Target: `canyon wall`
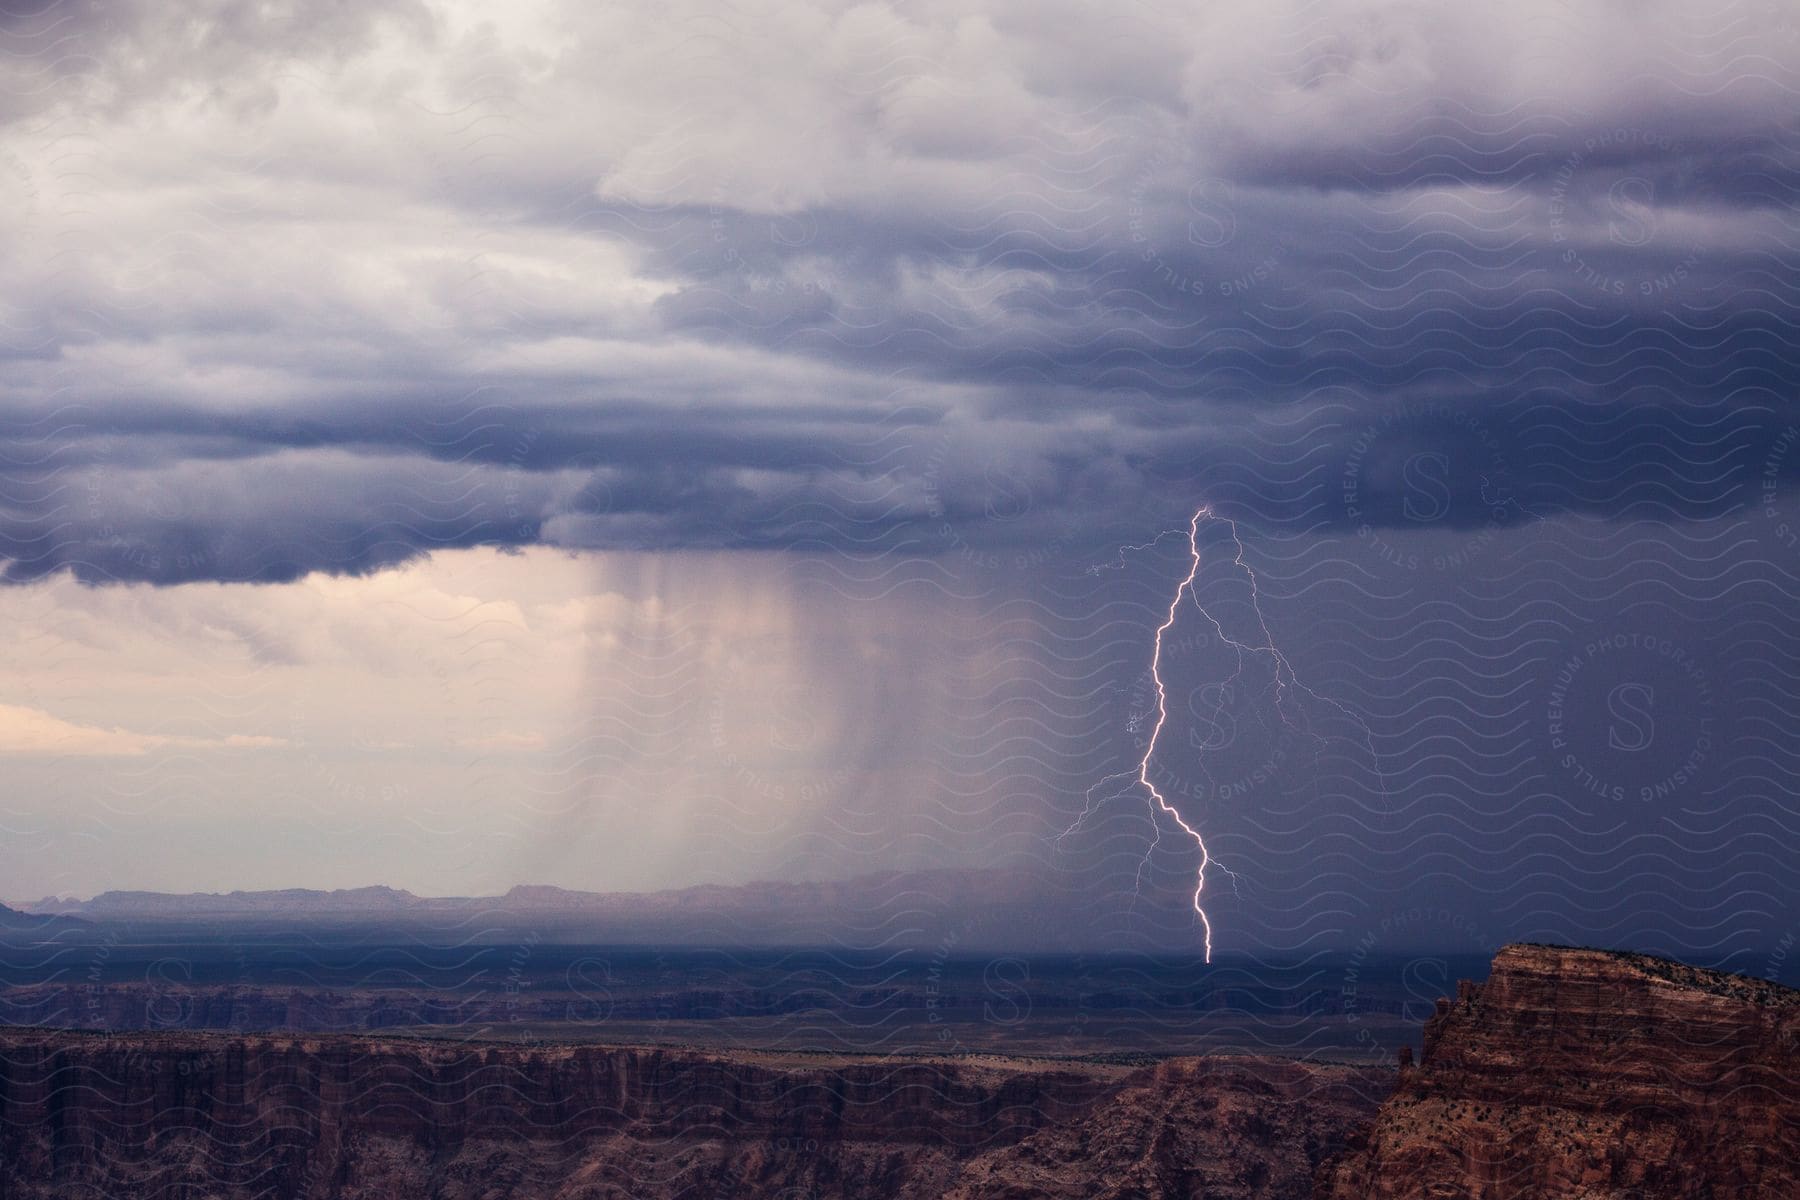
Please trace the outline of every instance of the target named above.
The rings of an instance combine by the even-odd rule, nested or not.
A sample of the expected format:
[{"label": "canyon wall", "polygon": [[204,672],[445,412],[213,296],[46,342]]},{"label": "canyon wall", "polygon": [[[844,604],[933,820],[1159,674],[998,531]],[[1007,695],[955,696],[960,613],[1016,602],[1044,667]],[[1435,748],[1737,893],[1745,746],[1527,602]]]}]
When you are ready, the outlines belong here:
[{"label": "canyon wall", "polygon": [[1316,1168],[1371,1116],[1391,1072],[1246,1059],[1131,1070],[1100,1065],[976,1060],[834,1059],[583,1046],[544,1048],[354,1038],[9,1031],[0,1035],[0,1195],[16,1200],[86,1195],[180,1198],[461,1198],[934,1197],[1001,1198],[1042,1194],[1030,1180],[1052,1158],[1060,1196],[1147,1195],[1116,1189],[1121,1179],[1182,1179],[1211,1172],[1234,1187],[1216,1194],[1250,1200],[1302,1200]]},{"label": "canyon wall", "polygon": [[1644,955],[1516,944],[1500,951],[1485,985],[1463,984],[1426,1024],[1422,1061],[1402,1069],[1397,1087],[1359,1149],[1330,1170],[1321,1191],[1332,1200],[1406,1200],[1447,1197],[1475,1200],[1757,1200],[1800,1195],[1800,992],[1760,980],[1701,970]]},{"label": "canyon wall", "polygon": [[1425,1025],[1423,1058],[1391,1070],[1248,1056],[1169,1059],[1147,1068],[1076,1060],[894,1057],[428,1040],[390,1036],[0,1029],[0,1200],[126,1195],[164,1200],[375,1200],[772,1198],[898,1197],[902,1200],[1152,1200],[1181,1197],[1233,1200],[1749,1200],[1800,1195],[1800,992],[1639,955],[1527,945],[1503,948],[1485,985],[1462,984]]}]

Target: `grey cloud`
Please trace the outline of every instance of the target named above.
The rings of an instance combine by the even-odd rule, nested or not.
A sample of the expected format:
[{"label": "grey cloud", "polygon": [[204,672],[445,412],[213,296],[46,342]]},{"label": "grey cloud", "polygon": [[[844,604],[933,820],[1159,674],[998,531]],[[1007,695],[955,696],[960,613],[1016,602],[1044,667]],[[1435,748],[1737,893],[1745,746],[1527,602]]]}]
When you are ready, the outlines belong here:
[{"label": "grey cloud", "polygon": [[176,12],[147,0],[50,0],[44,3],[11,4],[0,10],[0,38],[8,52],[0,69],[0,120],[40,116],[71,100],[88,112],[120,113],[148,100],[186,91],[244,113],[273,103],[267,77],[280,64],[324,74],[386,27],[421,42],[430,42],[433,26],[426,6],[407,0],[383,0],[379,3],[244,3],[240,0],[204,0]]},{"label": "grey cloud", "polygon": [[[1443,522],[1659,510],[1683,518],[1728,512],[1760,475],[1752,459],[1791,420],[1794,215],[1796,43],[1774,9],[1733,5],[1700,37],[1687,10],[1667,4],[1586,43],[1600,18],[1550,7],[1514,16],[1327,5],[1284,16],[1132,14],[1101,23],[796,6],[742,36],[774,58],[736,57],[689,37],[702,11],[566,13],[546,24],[428,20],[412,8],[252,11],[227,3],[179,23],[152,7],[57,6],[15,14],[0,34],[19,54],[10,90],[37,115],[6,135],[36,198],[29,229],[0,244],[9,281],[0,353],[11,364],[0,421],[0,545],[15,580],[67,566],[88,579],[283,579],[308,570],[364,571],[450,545],[955,547],[1099,544],[1210,499],[1271,527],[1408,529],[1406,466],[1503,461],[1507,498],[1496,507],[1480,472],[1454,472]],[[96,131],[79,181],[57,175],[46,139],[75,126]],[[1351,504],[1325,495],[1371,428],[1385,431]],[[120,123],[126,115],[167,132],[164,157],[128,150]],[[803,36],[821,39],[806,67],[770,75]],[[626,36],[641,38],[646,60],[602,71]],[[309,85],[250,93],[291,66]],[[38,49],[70,50],[52,88]],[[1767,473],[1785,490],[1797,468],[1784,456]],[[1539,51],[1507,65],[1500,48],[1529,43]]]}]

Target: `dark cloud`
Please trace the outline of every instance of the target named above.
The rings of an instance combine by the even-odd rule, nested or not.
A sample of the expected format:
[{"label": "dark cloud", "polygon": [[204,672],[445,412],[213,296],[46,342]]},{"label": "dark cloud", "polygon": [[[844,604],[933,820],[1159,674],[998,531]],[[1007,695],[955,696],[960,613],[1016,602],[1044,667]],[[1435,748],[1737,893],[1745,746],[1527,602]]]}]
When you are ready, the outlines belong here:
[{"label": "dark cloud", "polygon": [[[1072,55],[1052,29],[950,25],[924,15],[785,12],[764,37],[827,20],[841,40],[778,90],[767,73],[678,40],[657,75],[621,82],[592,69],[635,16],[517,23],[430,19],[406,5],[260,9],[225,3],[173,20],[154,7],[54,5],[8,14],[8,156],[31,207],[9,247],[5,406],[0,412],[0,547],[13,580],[68,566],[89,580],[285,579],[310,570],[359,572],[453,545],[934,547],[1096,543],[1211,499],[1271,528],[1355,529],[1524,522],[1562,512],[1699,518],[1746,503],[1757,454],[1792,419],[1796,162],[1795,40],[1776,9],[1738,5],[1698,50],[1675,7],[1643,17],[1628,36],[1576,46],[1591,18],[1558,14],[1570,37],[1509,75],[1495,65],[1531,21],[1356,9],[1187,30],[1121,17],[1093,53]],[[54,172],[59,137],[88,137],[82,182]],[[716,67],[744,92],[697,82]]]}]

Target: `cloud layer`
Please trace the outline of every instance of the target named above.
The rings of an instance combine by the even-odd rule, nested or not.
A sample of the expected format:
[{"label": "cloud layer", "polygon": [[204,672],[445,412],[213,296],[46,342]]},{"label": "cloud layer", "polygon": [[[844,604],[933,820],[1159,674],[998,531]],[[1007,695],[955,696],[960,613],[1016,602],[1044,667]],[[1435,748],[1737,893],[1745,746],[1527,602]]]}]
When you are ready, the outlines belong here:
[{"label": "cloud layer", "polygon": [[[1478,6],[1358,0],[1250,5],[751,4],[98,4],[57,2],[0,16],[0,562],[16,667],[5,677],[11,744],[132,750],[75,763],[10,754],[3,820],[17,872],[52,887],[379,883],[464,893],[546,881],[596,889],[1007,860],[1181,896],[1198,856],[1129,782],[1147,750],[1149,644],[1189,563],[1178,533],[1208,503],[1197,589],[1171,631],[1172,725],[1151,766],[1222,865],[1208,889],[1225,945],[1362,947],[1389,911],[1433,912],[1460,935],[1684,948],[1754,971],[1800,916],[1789,860],[1796,835],[1800,425],[1792,342],[1800,307],[1800,42],[1789,6],[1760,0]],[[1174,945],[1194,935],[1179,904],[1144,907]]]},{"label": "cloud layer", "polygon": [[[1507,521],[1571,510],[1617,514],[1647,503],[1690,516],[1745,502],[1761,449],[1791,418],[1798,41],[1781,5],[1511,6],[1505,12],[1370,2],[1230,10],[1182,5],[1117,14],[939,5],[527,6],[505,15],[444,5],[213,7],[206,13],[60,3],[5,18],[0,183],[13,218],[0,235],[0,558],[14,581],[66,568],[86,580],[287,580],[313,570],[367,572],[443,546],[1026,548],[1158,526],[1204,498],[1269,527],[1402,525],[1400,476],[1369,471],[1356,515],[1288,475],[1296,446],[1344,461],[1372,425],[1419,451],[1505,460]],[[1486,509],[1479,477],[1453,470],[1461,523]]]}]

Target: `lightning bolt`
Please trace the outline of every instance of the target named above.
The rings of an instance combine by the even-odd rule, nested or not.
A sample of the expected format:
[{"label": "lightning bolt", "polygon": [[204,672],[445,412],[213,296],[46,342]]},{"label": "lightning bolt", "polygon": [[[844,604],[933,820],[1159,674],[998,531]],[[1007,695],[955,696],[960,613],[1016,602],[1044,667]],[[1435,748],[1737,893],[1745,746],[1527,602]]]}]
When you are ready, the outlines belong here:
[{"label": "lightning bolt", "polygon": [[1165,620],[1156,630],[1150,667],[1157,694],[1157,719],[1148,739],[1137,773],[1138,782],[1145,788],[1158,809],[1172,818],[1182,831],[1196,843],[1201,856],[1191,905],[1202,923],[1204,938],[1204,958],[1209,964],[1212,951],[1212,926],[1202,904],[1206,871],[1211,859],[1203,836],[1183,819],[1177,810],[1170,805],[1149,778],[1149,767],[1158,739],[1167,720],[1167,690],[1160,673],[1163,636],[1174,625],[1183,593],[1192,593],[1201,562],[1198,544],[1198,530],[1201,519],[1210,515],[1210,509],[1204,505],[1193,514],[1188,529],[1190,566],[1187,574],[1174,593]]},{"label": "lightning bolt", "polygon": [[[1192,841],[1200,854],[1191,905],[1203,929],[1205,962],[1210,962],[1213,946],[1213,927],[1202,903],[1209,867],[1217,866],[1235,881],[1236,876],[1213,858],[1202,835],[1167,800],[1149,777],[1159,738],[1167,722],[1167,688],[1161,673],[1164,635],[1175,625],[1185,594],[1211,626],[1222,643],[1234,649],[1238,666],[1221,690],[1214,717],[1225,703],[1226,689],[1242,676],[1247,656],[1266,655],[1273,666],[1274,707],[1289,730],[1301,730],[1288,704],[1290,691],[1298,691],[1340,712],[1359,727],[1386,796],[1387,785],[1370,729],[1357,714],[1301,683],[1288,658],[1276,645],[1263,612],[1257,576],[1245,560],[1245,548],[1235,521],[1214,514],[1208,504],[1196,509],[1186,528],[1190,568],[1173,593],[1166,615],[1154,634],[1150,670],[1156,693],[1156,719],[1135,772],[1122,772],[1107,776],[1088,790],[1083,813],[1062,837],[1079,830],[1096,809],[1094,793],[1109,782],[1130,778],[1147,793],[1152,806],[1155,837],[1139,866],[1137,880],[1141,888],[1143,870],[1162,838],[1162,824],[1156,814],[1166,816]],[[1203,521],[1219,521],[1228,529],[1236,552],[1232,564],[1245,575],[1250,591],[1250,606],[1262,639],[1259,645],[1230,638],[1217,618],[1201,604],[1195,587],[1201,565],[1200,528]],[[1152,548],[1181,529],[1164,530],[1149,542],[1122,548],[1114,568],[1123,567],[1125,553]]]}]

